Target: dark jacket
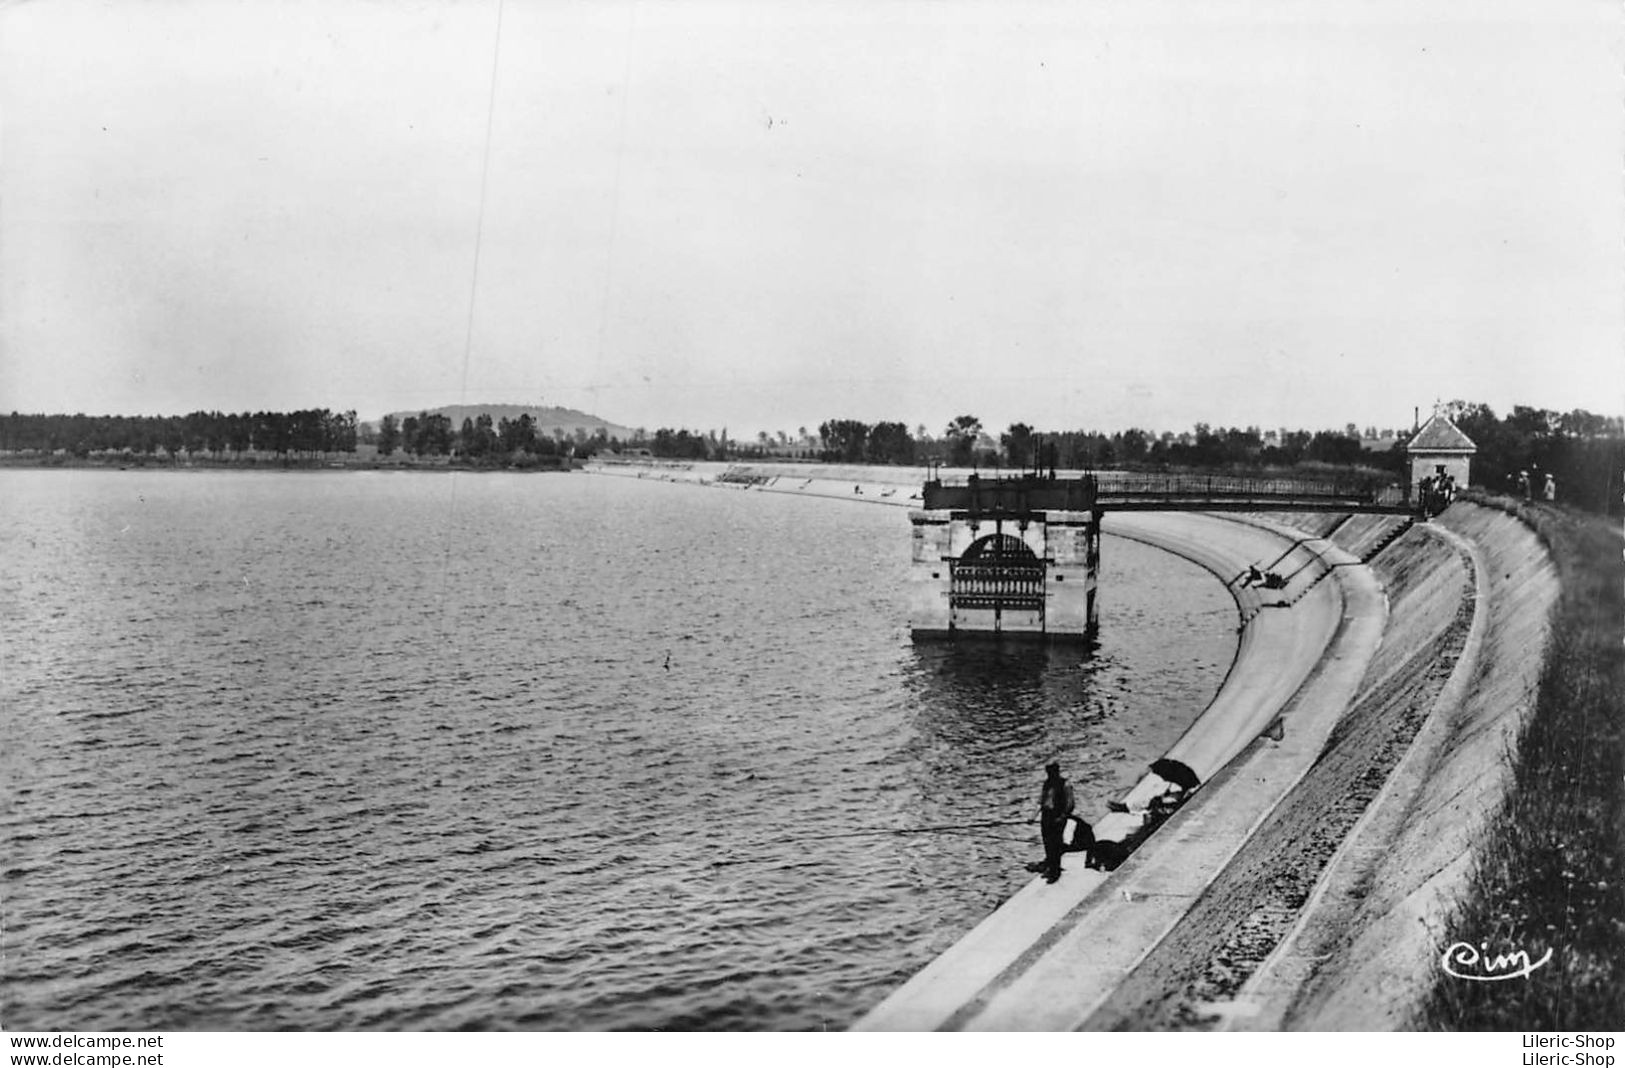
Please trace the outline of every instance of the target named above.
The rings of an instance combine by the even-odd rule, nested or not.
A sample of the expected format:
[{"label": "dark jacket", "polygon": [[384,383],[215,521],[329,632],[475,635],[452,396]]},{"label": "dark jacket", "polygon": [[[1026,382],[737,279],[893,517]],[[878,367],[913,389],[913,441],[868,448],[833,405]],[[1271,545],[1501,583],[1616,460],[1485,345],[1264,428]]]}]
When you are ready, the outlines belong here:
[{"label": "dark jacket", "polygon": [[1063,777],[1045,780],[1041,794],[1041,817],[1045,822],[1062,823],[1074,811],[1075,803],[1073,790]]}]

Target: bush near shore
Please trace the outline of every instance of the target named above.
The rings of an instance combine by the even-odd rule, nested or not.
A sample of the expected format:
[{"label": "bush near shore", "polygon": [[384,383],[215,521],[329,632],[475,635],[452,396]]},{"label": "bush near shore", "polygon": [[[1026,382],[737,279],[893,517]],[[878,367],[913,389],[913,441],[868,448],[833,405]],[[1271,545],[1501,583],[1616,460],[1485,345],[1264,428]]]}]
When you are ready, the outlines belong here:
[{"label": "bush near shore", "polygon": [[1483,946],[1486,957],[1523,950],[1536,962],[1551,948],[1551,960],[1525,978],[1496,982],[1466,982],[1441,973],[1421,1009],[1419,1027],[1451,1030],[1617,1030],[1625,1025],[1625,735],[1620,718],[1625,705],[1625,587],[1622,583],[1622,534],[1617,524],[1572,510],[1473,493],[1474,501],[1516,515],[1536,532],[1556,563],[1561,587],[1533,712],[1524,727],[1515,757],[1512,788],[1480,849],[1467,894],[1447,926],[1446,942]]},{"label": "bush near shore", "polygon": [[92,453],[84,456],[62,453],[0,453],[0,467],[37,468],[184,470],[202,469],[279,471],[296,470],[329,470],[520,471],[557,472],[581,469],[581,462],[566,456],[525,454],[509,457],[394,456],[385,458],[344,453],[306,455],[176,456],[112,453]]}]

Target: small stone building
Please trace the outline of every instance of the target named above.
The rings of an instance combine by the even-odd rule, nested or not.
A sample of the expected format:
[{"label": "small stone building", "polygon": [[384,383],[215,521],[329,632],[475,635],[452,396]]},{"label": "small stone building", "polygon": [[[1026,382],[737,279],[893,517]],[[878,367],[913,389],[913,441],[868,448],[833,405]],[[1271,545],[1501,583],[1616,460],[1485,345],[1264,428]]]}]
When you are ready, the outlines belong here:
[{"label": "small stone building", "polygon": [[1425,422],[1407,445],[1410,485],[1414,488],[1424,477],[1449,474],[1459,488],[1469,484],[1471,458],[1477,451],[1476,445],[1441,411],[1437,411]]}]

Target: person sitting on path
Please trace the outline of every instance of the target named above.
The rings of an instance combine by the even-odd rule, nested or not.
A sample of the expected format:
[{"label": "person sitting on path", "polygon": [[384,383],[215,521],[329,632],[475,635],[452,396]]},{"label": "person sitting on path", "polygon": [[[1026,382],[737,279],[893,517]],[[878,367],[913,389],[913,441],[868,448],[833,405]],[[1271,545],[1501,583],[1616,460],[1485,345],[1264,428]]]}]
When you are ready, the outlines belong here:
[{"label": "person sitting on path", "polygon": [[1100,867],[1095,852],[1096,841],[1092,825],[1074,814],[1071,818],[1075,824],[1074,831],[1066,852],[1083,852],[1085,856],[1085,867],[1091,869]]}]

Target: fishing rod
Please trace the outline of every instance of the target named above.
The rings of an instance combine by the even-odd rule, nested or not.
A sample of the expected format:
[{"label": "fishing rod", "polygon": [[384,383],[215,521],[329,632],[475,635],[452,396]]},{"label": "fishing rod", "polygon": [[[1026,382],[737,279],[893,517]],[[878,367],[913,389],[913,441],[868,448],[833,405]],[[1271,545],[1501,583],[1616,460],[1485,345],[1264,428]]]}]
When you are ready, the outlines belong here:
[{"label": "fishing rod", "polygon": [[969,823],[910,828],[875,828],[856,831],[807,836],[800,836],[799,841],[812,841],[874,835],[896,835],[926,833],[950,833],[981,828],[1011,826],[1029,826],[1035,821],[1029,820],[997,820]]},{"label": "fishing rod", "polygon": [[[986,834],[964,828],[989,827],[1018,825],[1027,826],[1030,821],[990,821],[986,823],[920,828],[879,829],[798,838],[801,842],[870,835],[899,835],[925,833],[937,833],[955,836],[987,839],[1007,843],[1023,844],[1026,840],[1005,835]],[[762,856],[717,860],[710,861],[712,868],[734,865],[757,863],[774,863],[782,858]]]},{"label": "fishing rod", "polygon": [[[969,829],[1012,826],[1030,826],[1040,821],[1033,819],[996,820],[912,828],[876,828],[854,831],[800,837],[801,842],[874,835],[895,835],[925,833],[954,833]],[[1066,819],[1083,822],[1082,818],[1069,813]],[[1004,838],[1000,840],[1012,841],[1016,839]]]}]

